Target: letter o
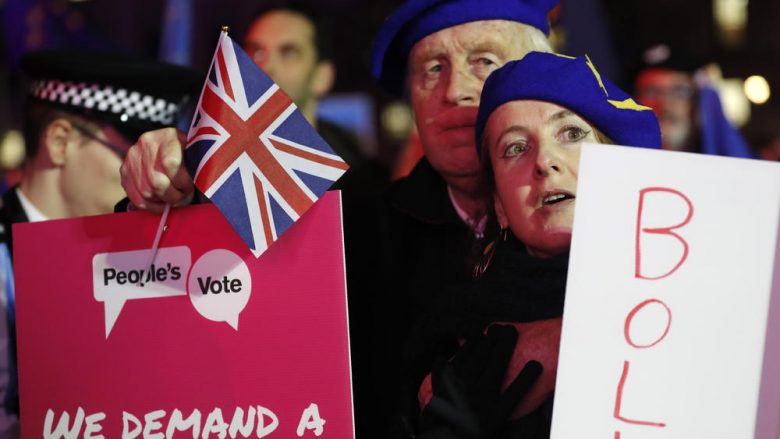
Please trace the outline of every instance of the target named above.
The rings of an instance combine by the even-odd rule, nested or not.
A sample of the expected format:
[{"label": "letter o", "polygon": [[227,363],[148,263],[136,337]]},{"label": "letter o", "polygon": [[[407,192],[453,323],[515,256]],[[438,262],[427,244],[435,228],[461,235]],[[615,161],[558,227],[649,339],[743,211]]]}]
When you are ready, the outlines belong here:
[{"label": "letter o", "polygon": [[[671,325],[672,315],[670,308],[662,301],[655,299],[649,299],[642,302],[632,309],[626,318],[624,326],[624,335],[628,344],[635,348],[641,349],[653,347],[664,339],[668,333]],[[633,341],[630,335],[630,329],[631,323],[635,315],[646,306],[652,303],[656,303],[661,305],[666,310],[667,318],[666,326],[662,335],[658,339],[651,343],[647,344],[638,344]]]}]

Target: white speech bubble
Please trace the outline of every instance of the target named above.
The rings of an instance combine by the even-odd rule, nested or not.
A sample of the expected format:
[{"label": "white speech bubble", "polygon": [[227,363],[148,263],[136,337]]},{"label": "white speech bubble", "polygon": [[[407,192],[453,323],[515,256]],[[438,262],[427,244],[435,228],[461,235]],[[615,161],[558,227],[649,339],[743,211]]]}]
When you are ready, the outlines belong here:
[{"label": "white speech bubble", "polygon": [[251,284],[251,276],[248,268],[242,259],[232,251],[217,249],[208,252],[201,256],[194,264],[189,276],[188,286],[189,296],[196,311],[207,319],[219,322],[224,321],[238,331],[238,321],[239,315],[247,304],[252,291]]},{"label": "white speech bubble", "polygon": [[186,278],[191,262],[190,249],[184,245],[178,247],[159,248],[152,266],[147,267],[152,254],[152,249],[96,254],[93,258],[93,294],[96,301],[104,303],[106,339],[108,337],[126,301],[131,300],[186,295]]}]

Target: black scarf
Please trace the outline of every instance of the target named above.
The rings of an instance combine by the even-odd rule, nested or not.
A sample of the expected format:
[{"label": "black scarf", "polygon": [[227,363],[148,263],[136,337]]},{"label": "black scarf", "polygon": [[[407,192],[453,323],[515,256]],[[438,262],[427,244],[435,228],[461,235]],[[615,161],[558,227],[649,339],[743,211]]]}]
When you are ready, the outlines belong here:
[{"label": "black scarf", "polygon": [[421,329],[445,336],[466,336],[474,330],[482,330],[488,323],[500,321],[525,322],[562,317],[568,264],[568,254],[547,258],[539,258],[529,255],[524,245],[510,233],[506,241],[497,240],[491,263],[483,276],[472,282],[452,289],[440,295],[428,320],[420,323]]}]

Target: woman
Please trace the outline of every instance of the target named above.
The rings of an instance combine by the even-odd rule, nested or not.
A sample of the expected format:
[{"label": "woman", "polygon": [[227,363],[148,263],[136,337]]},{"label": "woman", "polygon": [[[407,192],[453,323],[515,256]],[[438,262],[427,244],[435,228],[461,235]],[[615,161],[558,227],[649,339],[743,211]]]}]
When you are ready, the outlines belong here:
[{"label": "woman", "polygon": [[483,165],[485,181],[493,199],[497,218],[502,229],[509,228],[525,245],[530,255],[543,258],[567,253],[570,244],[579,160],[580,144],[587,142],[659,148],[660,136],[657,122],[650,108],[638,105],[628,96],[600,76],[587,57],[573,58],[553,54],[531,53],[524,60],[509,63],[490,77],[484,88],[478,118],[476,132]]},{"label": "woman", "polygon": [[[432,389],[427,377],[419,393],[420,405],[425,407],[417,425],[418,437],[483,438],[503,437],[538,438],[549,436],[551,391],[533,385],[540,373],[539,363],[527,362],[522,350],[535,342],[525,329],[521,330],[523,341],[516,347],[518,323],[558,318],[562,315],[566,272],[575,204],[580,147],[585,142],[657,148],[662,144],[657,120],[650,108],[641,106],[600,75],[587,57],[575,58],[533,51],[520,61],[510,62],[490,75],[484,86],[476,127],[477,144],[482,161],[485,192],[495,207],[495,219],[501,231],[475,271],[480,278],[467,288],[443,295],[435,314],[419,326],[420,340],[409,348],[409,360],[418,365],[409,372],[412,377],[427,365],[432,372]],[[431,354],[456,339],[468,339],[464,345],[443,354],[449,359],[432,367]],[[545,363],[547,378],[553,382],[557,357],[557,340],[554,336],[545,348],[552,353]]]}]

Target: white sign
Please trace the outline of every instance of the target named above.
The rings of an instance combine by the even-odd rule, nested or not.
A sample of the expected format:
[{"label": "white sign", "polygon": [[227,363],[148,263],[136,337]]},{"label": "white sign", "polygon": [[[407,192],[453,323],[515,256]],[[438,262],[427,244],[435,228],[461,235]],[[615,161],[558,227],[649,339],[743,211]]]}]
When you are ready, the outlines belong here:
[{"label": "white sign", "polygon": [[209,320],[228,323],[234,329],[238,330],[239,315],[247,305],[252,291],[251,275],[248,267],[238,255],[231,251],[223,249],[216,249],[208,252],[199,258],[192,268],[192,272],[189,277],[188,287],[191,301],[197,312]]},{"label": "white sign", "polygon": [[551,438],[626,439],[733,439],[737,438],[778,439],[780,430],[780,242],[777,237],[780,214],[780,163],[600,145],[585,145],[582,151]]},{"label": "white sign", "polygon": [[186,278],[191,263],[190,248],[183,246],[160,248],[152,261],[153,253],[151,249],[96,254],[93,258],[93,293],[95,300],[105,304],[105,332],[108,337],[126,301],[131,300],[186,295]]}]

